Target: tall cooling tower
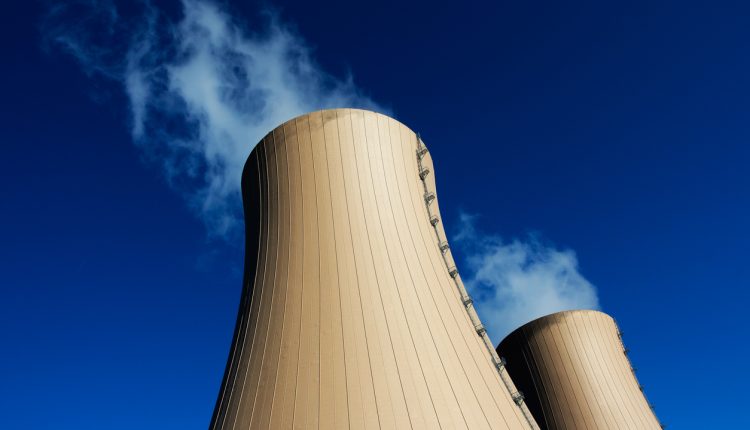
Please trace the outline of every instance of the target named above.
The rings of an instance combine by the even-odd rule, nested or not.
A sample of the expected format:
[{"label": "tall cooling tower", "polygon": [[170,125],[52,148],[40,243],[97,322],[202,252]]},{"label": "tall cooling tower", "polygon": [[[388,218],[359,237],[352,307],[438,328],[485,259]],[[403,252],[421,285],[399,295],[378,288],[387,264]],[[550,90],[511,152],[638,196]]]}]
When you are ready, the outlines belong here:
[{"label": "tall cooling tower", "polygon": [[233,343],[211,426],[216,429],[336,428],[513,429],[538,428],[517,393],[485,333],[457,272],[440,222],[431,157],[415,133],[389,117],[363,110],[339,109],[311,113],[286,122],[267,135],[252,152],[246,164],[242,181],[247,236],[244,286]]},{"label": "tall cooling tower", "polygon": [[615,321],[609,316],[598,311],[578,310],[557,313],[543,317],[526,324],[506,337],[498,347],[498,353],[507,360],[507,368],[513,380],[525,395],[525,401],[542,429],[661,429],[660,425],[643,394],[627,357]]}]

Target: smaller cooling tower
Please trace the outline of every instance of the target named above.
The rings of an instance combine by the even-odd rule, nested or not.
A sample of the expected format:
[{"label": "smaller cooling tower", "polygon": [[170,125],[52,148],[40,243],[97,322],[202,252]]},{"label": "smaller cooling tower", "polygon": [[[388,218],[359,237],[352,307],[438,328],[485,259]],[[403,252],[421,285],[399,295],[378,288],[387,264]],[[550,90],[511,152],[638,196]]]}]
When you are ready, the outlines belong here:
[{"label": "smaller cooling tower", "polygon": [[506,367],[514,382],[524,395],[526,404],[542,429],[661,429],[660,424],[644,396],[627,357],[615,320],[602,312],[586,310],[576,310],[556,313],[532,321],[514,331],[501,342],[497,349],[498,354],[507,360]]}]

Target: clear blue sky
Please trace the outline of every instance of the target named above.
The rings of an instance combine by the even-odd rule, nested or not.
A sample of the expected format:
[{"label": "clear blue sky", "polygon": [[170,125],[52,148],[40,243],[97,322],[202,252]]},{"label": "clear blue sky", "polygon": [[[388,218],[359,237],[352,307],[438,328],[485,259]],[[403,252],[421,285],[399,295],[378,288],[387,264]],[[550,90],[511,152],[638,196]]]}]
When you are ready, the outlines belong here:
[{"label": "clear blue sky", "polygon": [[[512,239],[534,231],[556,246],[576,251],[582,274],[597,287],[602,309],[617,318],[641,382],[660,419],[674,429],[750,428],[747,412],[749,333],[747,319],[750,271],[750,8],[748,2],[634,1],[619,5],[510,2],[462,2],[450,4],[304,2],[275,5],[313,47],[320,67],[339,77],[351,72],[358,86],[425,138],[435,159],[442,209],[448,231],[457,224],[460,210],[480,214],[479,228]],[[0,428],[79,429],[204,428],[208,425],[224,369],[239,301],[243,245],[207,239],[205,228],[131,140],[127,104],[120,87],[105,80],[88,78],[70,57],[45,48],[40,23],[46,3],[16,2],[5,6],[0,27],[3,65],[0,69],[2,152],[0,159]],[[235,16],[252,24],[258,5],[244,1],[230,7]],[[161,8],[178,14],[179,6],[166,2]]]}]

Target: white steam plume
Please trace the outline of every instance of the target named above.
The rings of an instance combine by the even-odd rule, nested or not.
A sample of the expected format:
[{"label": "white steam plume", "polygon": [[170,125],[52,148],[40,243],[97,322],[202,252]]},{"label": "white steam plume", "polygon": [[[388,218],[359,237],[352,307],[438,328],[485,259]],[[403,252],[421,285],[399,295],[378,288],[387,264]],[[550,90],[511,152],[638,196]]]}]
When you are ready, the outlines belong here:
[{"label": "white steam plume", "polygon": [[494,344],[498,343],[509,333],[527,322],[554,312],[575,309],[599,309],[596,288],[579,273],[577,260],[574,252],[570,250],[561,251],[544,245],[532,237],[526,242],[516,240],[506,243],[498,236],[479,234],[475,228],[473,216],[462,213],[460,217],[460,229],[454,240],[459,247],[471,275],[463,281],[473,299],[478,312]]},{"label": "white steam plume", "polygon": [[80,0],[53,6],[42,26],[49,46],[58,47],[74,57],[89,76],[105,78],[121,84],[129,102],[132,124],[132,137],[150,159],[162,165],[167,181],[187,197],[187,201],[205,223],[211,236],[228,238],[241,225],[240,178],[244,162],[255,144],[271,129],[287,119],[317,109],[336,107],[359,107],[384,111],[359,91],[350,78],[338,79],[324,72],[312,58],[308,45],[270,12],[265,13],[264,24],[251,31],[234,20],[227,11],[207,0],[181,0],[182,12],[180,19],[171,20],[148,2],[138,3],[137,11],[122,16],[112,1]]},{"label": "white steam plume", "polygon": [[[384,111],[359,91],[350,78],[338,79],[324,72],[312,59],[309,46],[270,12],[261,26],[249,29],[237,22],[227,11],[207,0],[181,0],[182,12],[178,19],[171,19],[148,2],[128,3],[129,14],[121,14],[111,0],[76,0],[53,5],[42,25],[48,47],[59,48],[76,59],[87,76],[109,80],[121,85],[129,105],[133,140],[153,162],[160,164],[170,185],[182,193],[204,223],[211,236],[230,239],[241,225],[240,180],[242,167],[253,146],[271,129],[289,118],[317,109],[333,107],[360,107]],[[478,236],[470,216],[461,215],[462,231],[455,237],[463,252],[471,275],[465,280],[484,322],[495,342],[523,323],[557,310],[599,307],[594,287],[579,274],[574,253],[545,247],[535,241],[506,243],[496,236]]]}]

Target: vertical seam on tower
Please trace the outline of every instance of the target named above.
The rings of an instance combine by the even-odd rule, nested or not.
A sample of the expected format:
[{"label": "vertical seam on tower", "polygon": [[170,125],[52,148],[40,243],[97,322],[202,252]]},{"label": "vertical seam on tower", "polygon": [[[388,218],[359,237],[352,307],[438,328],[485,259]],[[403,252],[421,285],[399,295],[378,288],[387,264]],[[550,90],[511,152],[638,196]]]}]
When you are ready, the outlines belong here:
[{"label": "vertical seam on tower", "polygon": [[[368,364],[370,371],[370,377],[372,382],[373,392],[373,397],[375,401],[376,414],[378,418],[378,426],[381,427],[380,418],[380,411],[377,402],[377,393],[375,390],[371,356],[369,350],[369,345],[366,326],[364,319],[364,309],[362,303],[362,295],[359,283],[359,275],[357,267],[356,256],[354,249],[353,238],[351,237],[352,241],[352,255],[354,262],[358,293],[363,326],[363,331],[365,335],[365,344],[367,348],[368,356]],[[350,235],[352,237],[351,215],[349,211],[348,197],[345,186],[344,188],[347,198],[347,202],[346,206],[347,210],[347,217],[349,221]],[[352,142],[354,141],[353,122],[351,111],[347,109],[347,114],[349,117],[349,121],[352,134]],[[343,169],[343,154],[341,151],[341,141],[339,146],[340,158],[342,162],[342,180],[345,185],[346,181],[345,175]]]},{"label": "vertical seam on tower", "polygon": [[[268,419],[269,424],[273,418],[273,410],[276,397],[277,381],[281,364],[281,351],[284,346],[284,321],[286,317],[286,311],[287,301],[289,294],[289,261],[290,251],[287,249],[286,265],[281,270],[286,270],[286,275],[284,278],[284,306],[279,317],[281,322],[279,332],[279,346],[276,358],[276,368],[273,375],[273,387],[271,390],[271,403],[268,409]],[[288,175],[281,174],[281,169],[279,161],[281,154],[286,160],[287,156],[286,145],[286,135],[282,126],[281,133],[283,134],[284,148],[283,155],[280,151],[276,143],[276,133],[272,133],[275,152],[274,163],[276,166],[276,174],[278,178],[287,178],[286,184],[283,181],[279,182],[278,189],[279,206],[278,213],[279,232],[287,231],[287,236],[291,229],[291,215],[289,218],[289,223],[284,225],[287,219],[281,205],[281,190],[286,185],[287,195],[289,195],[289,182]],[[279,284],[278,287],[281,287],[278,276],[274,276],[274,282]],[[288,169],[288,162],[283,164],[286,169]],[[278,271],[278,260],[277,262],[277,273]],[[289,206],[289,202],[284,206]],[[289,207],[286,210],[291,211]],[[277,257],[280,252],[277,251]]]},{"label": "vertical seam on tower", "polygon": [[[279,247],[277,245],[276,256],[274,263],[273,281],[270,286],[271,288],[270,294],[271,300],[268,312],[268,321],[266,329],[265,339],[263,345],[263,352],[260,365],[258,372],[258,376],[250,417],[249,426],[251,428],[255,414],[255,408],[258,398],[257,388],[259,385],[263,375],[263,365],[265,362],[268,345],[269,341],[268,337],[271,326],[271,318],[273,314],[273,309],[277,279]],[[281,236],[281,227],[278,222],[278,218],[277,217],[278,235]],[[237,406],[241,408],[241,398]],[[244,386],[246,381],[243,380],[243,393],[244,391]],[[252,349],[249,359],[252,360]],[[248,377],[246,372],[245,379]],[[280,242],[278,238],[276,242]],[[256,322],[256,330],[258,325]]]},{"label": "vertical seam on tower", "polygon": [[[287,307],[289,302],[289,275],[291,263],[291,246],[287,246],[286,272],[287,270],[285,294],[284,309],[281,316],[281,341],[279,351],[279,357],[280,359],[284,344],[285,324]],[[284,157],[286,161],[284,165],[286,169],[287,200],[291,195],[291,185],[289,172],[288,149],[287,151],[288,144],[284,126],[281,130],[283,135],[284,147]],[[279,359],[274,380],[273,392],[270,410],[269,425],[273,417],[273,413],[278,385],[278,379],[279,373],[284,371],[281,367],[281,360]],[[290,243],[291,241],[291,227],[292,223],[291,214],[291,204],[287,203],[287,208],[289,215],[289,223],[287,227],[290,234]],[[276,160],[279,159],[278,154],[279,152],[277,147],[276,153],[277,155]],[[277,161],[277,174],[280,173]],[[275,133],[274,135],[274,144],[275,142]]]},{"label": "vertical seam on tower", "polygon": [[[522,327],[520,334],[516,336],[526,340],[522,343],[518,343],[518,347],[524,360],[527,369],[529,369],[529,376],[535,389],[537,398],[539,398],[539,393],[544,392],[546,397],[546,391],[543,384],[538,384],[537,380],[539,379],[538,370],[535,364],[530,363],[530,360],[535,361],[532,353],[531,353],[524,329]],[[546,429],[549,428],[549,422],[547,418],[547,412],[545,412],[545,408],[540,404],[539,406]],[[527,348],[529,353],[526,353]]]},{"label": "vertical seam on tower", "polygon": [[[635,427],[635,420],[629,408],[628,409],[627,399],[623,399],[621,394],[619,390],[615,390],[615,393],[620,401],[622,405],[622,414],[626,416],[626,421],[630,421],[629,425]],[[615,375],[606,356],[602,356],[603,358],[604,364],[610,377],[614,379]],[[597,319],[590,320],[592,328],[601,334],[601,328]],[[607,351],[599,351],[603,354]]]},{"label": "vertical seam on tower", "polygon": [[[624,417],[625,421],[628,422],[628,427],[635,428],[635,421],[631,413],[627,406],[627,399],[623,399],[619,390],[613,390],[619,400],[620,404],[619,408]],[[604,351],[599,351],[606,355],[602,355],[604,366],[608,373],[608,380],[613,379],[613,383],[616,377],[610,365],[607,355],[611,354],[610,348],[606,345],[604,345]],[[590,322],[594,331],[601,337],[601,328],[598,323],[598,319],[593,319],[588,321]]]},{"label": "vertical seam on tower", "polygon": [[[595,357],[599,368],[601,370],[611,374],[609,368],[604,364],[604,360],[601,358],[597,348],[593,348]],[[611,379],[609,374],[604,374],[603,377],[608,388],[608,393],[610,393],[613,403],[618,404],[618,400],[615,396],[615,390],[613,390],[610,384],[610,379]],[[590,338],[592,333],[587,319],[583,319],[583,324],[585,328],[586,334],[589,339],[589,344],[591,344],[591,340]],[[618,407],[615,408],[622,419],[622,422],[627,423],[628,421],[624,414],[622,408],[619,404]]]},{"label": "vertical seam on tower", "polygon": [[[571,315],[572,325],[575,330],[578,343],[581,347],[581,355],[585,358],[584,362],[588,364],[588,369],[584,369],[589,371],[591,376],[599,383],[599,379],[593,369],[593,362],[586,348],[581,343],[583,338],[579,329],[576,314]],[[601,405],[597,404],[598,406],[606,425],[609,428],[612,423],[609,419],[614,417],[610,410],[601,409]],[[597,396],[600,394],[600,387],[598,383],[593,385],[598,389]],[[604,393],[601,391],[601,398],[605,400]]]},{"label": "vertical seam on tower", "polygon": [[[341,292],[342,285],[340,275],[338,269],[338,249],[336,235],[336,219],[334,215],[332,192],[330,173],[330,169],[328,165],[328,149],[327,145],[328,141],[325,131],[325,118],[321,115],[323,130],[324,143],[323,147],[324,153],[324,160],[327,174],[329,194],[329,202],[331,210],[331,217],[333,230],[332,233],[334,244],[334,254],[336,261],[336,276],[338,288],[339,317],[341,321],[340,327],[344,369],[344,385],[346,397],[347,427],[351,428],[351,423],[349,407],[348,375],[347,370],[345,337],[343,327],[344,324],[343,319]],[[335,113],[334,116],[337,132],[338,140],[340,145],[340,136],[338,132],[338,117]],[[336,410],[334,406],[334,426],[336,423]],[[334,382],[335,380],[335,369],[334,371]]]},{"label": "vertical seam on tower", "polygon": [[[579,329],[579,325],[577,319],[577,314],[572,314],[571,319],[572,323],[571,336],[573,336],[572,330],[575,330],[574,343],[577,339],[577,345],[580,345],[581,355],[585,358],[584,362],[588,365],[588,369],[583,369],[586,371],[594,378],[598,380],[593,369],[593,364],[590,356],[584,345],[581,344],[583,338]],[[602,408],[601,404],[597,402],[598,408],[608,428],[614,423],[609,420],[614,419],[614,415],[606,408]],[[597,397],[601,392],[601,399],[606,400],[599,384],[592,384],[597,389]]]},{"label": "vertical seam on tower", "polygon": [[[430,330],[431,339],[436,350],[438,358],[440,362],[449,387],[454,400],[465,426],[468,426],[463,410],[460,406],[457,394],[447,370],[434,336],[430,327]],[[430,252],[426,245],[427,241],[425,239],[422,229],[418,228],[419,235],[422,239],[420,242],[424,247],[425,252],[428,256],[428,260],[432,269],[432,273],[439,284],[441,277],[433,261],[429,256]],[[442,325],[449,343],[455,354],[458,360],[458,357],[450,335],[443,319],[440,319]],[[411,166],[407,164],[409,157],[403,157],[403,166],[408,181],[408,173]],[[430,293],[430,298],[432,299],[432,303],[435,307],[435,311],[438,312],[438,302],[433,293],[432,289],[428,289]],[[417,219],[419,219],[419,215],[412,199],[407,199],[410,201],[410,205]],[[422,264],[421,259],[419,263],[426,281],[427,283],[427,274],[428,272]],[[426,207],[422,206],[429,219],[429,211]],[[459,324],[452,311],[450,313],[456,323]],[[449,304],[447,298],[443,293],[443,297],[449,307]],[[421,197],[418,186],[417,189],[418,193]]]},{"label": "vertical seam on tower", "polygon": [[[594,410],[591,403],[589,401],[589,396],[584,395],[586,388],[579,377],[578,372],[573,364],[573,357],[571,354],[569,346],[575,350],[575,345],[572,341],[572,334],[570,330],[567,316],[563,314],[558,315],[560,325],[559,323],[558,329],[561,335],[561,339],[563,336],[563,329],[568,335],[572,342],[568,342],[563,338],[563,342],[566,354],[573,370],[576,382],[580,391],[583,396],[583,400],[593,421],[594,416]],[[587,421],[584,417],[585,423]]]},{"label": "vertical seam on tower", "polygon": [[[245,345],[247,337],[247,333],[252,316],[251,313],[246,320],[246,324],[241,349],[240,351],[238,368],[233,383],[233,388],[228,399],[228,407],[231,407],[232,396],[237,379],[237,376],[241,367],[243,355],[245,351]],[[243,377],[243,383],[249,369],[249,361],[252,354],[252,349],[255,339],[255,330],[257,327],[257,323],[253,328],[253,336],[251,341],[250,350],[247,360],[248,365],[245,370],[245,377]],[[238,402],[234,419],[232,423],[232,427],[233,429],[240,411],[240,408],[239,408],[242,396],[242,390],[240,390],[240,399]],[[263,275],[266,277],[268,261],[267,255],[269,240],[266,244],[266,256],[264,259],[264,270]],[[264,289],[259,290],[260,297],[257,297],[260,306],[264,293]],[[224,424],[229,413],[229,409],[222,422],[222,428],[224,428]],[[251,302],[251,312],[252,310],[252,303],[256,297],[253,295]],[[270,224],[268,224],[268,230],[270,235]],[[256,281],[258,272],[256,270]]]},{"label": "vertical seam on tower", "polygon": [[320,397],[321,375],[321,359],[320,355],[321,347],[321,335],[320,331],[322,326],[321,322],[320,313],[322,300],[321,299],[321,260],[319,251],[320,245],[320,222],[318,216],[318,205],[317,201],[318,197],[315,166],[315,157],[313,148],[312,129],[312,115],[310,115],[308,121],[308,132],[310,139],[310,152],[312,164],[314,196],[315,216],[317,236],[318,256],[318,323],[318,381],[318,429],[320,425]]},{"label": "vertical seam on tower", "polygon": [[[561,314],[556,316],[558,323],[558,330],[560,334],[567,359],[571,365],[574,377],[570,377],[569,380],[572,388],[574,389],[573,380],[583,396],[583,403],[586,407],[592,420],[594,420],[594,409],[586,393],[587,388],[579,376],[574,363],[574,355],[570,353],[573,348],[573,352],[577,352],[577,350],[570,327],[569,321],[567,315]],[[584,409],[580,401],[576,401],[579,411],[583,411]],[[569,342],[563,337],[565,336],[564,332],[566,332],[571,342]],[[590,421],[584,417],[584,421],[588,427]],[[604,424],[608,427],[608,422]],[[596,404],[597,408],[598,410],[598,404]]]},{"label": "vertical seam on tower", "polygon": [[[229,381],[232,373],[232,368],[234,368],[235,378],[232,378],[231,386],[234,387],[234,383],[240,362],[241,356],[235,359],[240,342],[240,336],[244,336],[245,330],[241,328],[245,326],[246,320],[248,320],[253,301],[253,296],[252,292],[247,298],[247,283],[243,287],[242,296],[243,296],[240,308],[240,329],[237,334],[237,338],[232,340],[236,341],[232,347],[231,358],[229,361],[230,368],[226,376],[227,380],[222,389],[218,408],[220,412],[217,415],[212,427],[214,430],[219,424],[219,416],[222,415],[221,420],[221,427],[223,428],[226,417],[229,411],[232,390],[230,390],[230,395],[225,405],[224,400],[227,390],[230,385]],[[262,181],[260,181],[261,172],[260,167],[260,163],[256,154],[255,160],[258,167],[259,198],[262,199]],[[256,268],[253,281],[253,293],[257,285],[257,277],[259,272],[260,258],[256,258]],[[260,210],[258,234],[260,235],[263,228],[263,214]],[[262,243],[259,236],[258,240],[259,254]],[[222,409],[225,412],[221,414]],[[266,236],[266,243],[268,238]]]},{"label": "vertical seam on tower", "polygon": [[[380,232],[383,239],[383,245],[390,269],[391,278],[393,282],[401,309],[404,316],[404,320],[413,347],[414,345],[414,336],[409,324],[409,320],[406,316],[406,310],[404,307],[404,301],[399,290],[395,275],[393,273],[393,264],[388,247],[383,226],[383,219],[380,213],[380,206],[377,200],[377,196],[375,192],[375,177],[373,176],[372,165],[370,165],[370,174],[372,190],[372,195],[375,202],[375,209],[377,213],[380,226]],[[378,124],[378,116],[375,114],[375,128],[377,131],[377,137],[378,147],[382,146],[382,139],[380,135],[380,128]],[[381,163],[383,167],[383,179],[385,182],[385,165],[383,162],[383,152],[379,148]],[[404,383],[399,374],[399,380],[401,383],[401,390],[404,396],[404,401],[406,398],[406,394],[403,387]],[[368,164],[373,158],[370,153],[370,145],[367,145]],[[419,354],[417,354],[417,362],[419,365],[419,369],[423,376],[422,366],[419,360]],[[388,198],[391,209],[391,214],[395,224],[395,217],[393,214],[393,205]],[[411,415],[407,404],[406,409],[411,425]],[[401,240],[397,229],[396,235],[399,239],[399,245]],[[398,369],[398,361],[395,356],[394,351],[394,358],[397,362],[396,366]],[[405,365],[409,367],[408,358]],[[402,339],[402,344],[404,343]]]},{"label": "vertical seam on tower", "polygon": [[[417,360],[422,376],[427,386],[427,379],[425,375],[419,352],[416,349],[416,344],[414,340],[414,336],[408,323],[408,318],[406,318],[406,311],[404,308],[403,301],[399,291],[399,296],[409,332],[412,343],[415,350]],[[399,180],[395,168],[395,162],[393,158],[393,149],[394,145],[390,130],[390,124],[387,124],[388,131],[389,149],[390,156],[393,167],[393,172],[395,180],[396,188],[400,202],[401,198]],[[413,290],[421,311],[424,320],[424,313],[419,296],[416,290],[414,278],[411,270],[407,263],[405,264],[411,282],[411,286]],[[439,427],[442,428],[438,417],[436,408],[429,388],[426,388],[432,406],[435,413],[435,418],[438,422]],[[401,235],[396,226],[396,234],[399,240],[399,246],[403,255],[406,255]],[[397,223],[390,192],[388,198],[391,209],[391,214],[395,223]],[[383,152],[381,144],[380,150],[384,176],[387,177]],[[400,204],[403,214],[405,215],[403,207],[403,203]],[[402,145],[399,132],[399,146]],[[425,319],[425,324],[429,329],[429,325]]]},{"label": "vertical seam on tower", "polygon": [[[301,208],[300,213],[302,229],[301,262],[301,272],[300,311],[299,315],[298,344],[295,381],[294,399],[292,411],[292,425],[295,426],[297,416],[296,412],[297,404],[297,392],[299,388],[300,361],[302,341],[302,331],[304,311],[304,295],[305,289],[304,266],[305,243],[304,212],[304,198],[300,198]],[[299,181],[300,195],[304,192],[303,187],[302,162],[301,157],[298,121],[295,117],[294,124],[296,131],[297,151],[297,155],[299,170]]]},{"label": "vertical seam on tower", "polygon": [[[572,399],[568,395],[566,403],[571,412],[571,416],[574,424],[577,428],[575,411],[582,412],[582,405],[579,401],[572,379],[566,368],[565,363],[561,359],[563,354],[562,353],[561,348],[558,344],[554,331],[556,327],[562,338],[558,322],[559,315],[553,315],[550,318],[551,322],[548,330],[550,334],[552,347],[554,347],[555,355],[558,359],[553,361],[559,365],[561,379],[567,380],[567,381],[572,392]],[[583,428],[588,428],[586,419],[580,413],[577,418],[583,421]],[[570,403],[572,403],[576,406],[575,410],[572,408]]]},{"label": "vertical seam on tower", "polygon": [[[554,403],[555,407],[550,406],[550,413],[553,418],[553,422],[557,425],[561,417],[555,413],[563,408],[559,407],[561,397],[556,392],[555,385],[552,381],[552,376],[549,371],[550,366],[544,365],[544,372],[541,371],[541,367],[539,367],[539,375],[540,379],[549,381],[545,385],[543,381],[543,386],[547,386],[551,389],[552,395],[550,396],[549,391],[545,388],[545,393],[547,396],[550,405]],[[543,341],[543,336],[541,333],[529,338],[528,344],[530,348],[534,348],[534,356],[541,358],[543,362],[547,363],[549,360],[545,359],[546,355],[543,349],[545,345]],[[559,425],[564,428],[565,427],[564,418]],[[530,325],[536,326],[539,322],[532,322]],[[540,336],[542,339],[541,343],[539,340]]]},{"label": "vertical seam on tower", "polygon": [[612,324],[618,339],[616,343],[616,350],[619,350],[626,365],[631,371],[630,373],[623,376],[629,380],[632,376],[631,392],[634,401],[638,401],[636,399],[642,398],[644,402],[638,402],[642,406],[639,408],[640,412],[641,422],[645,422],[647,423],[652,420],[656,421],[657,426],[661,428],[661,424],[656,415],[652,405],[650,403],[638,379],[629,356],[627,355],[625,346],[622,340],[619,328],[615,320],[612,318]]},{"label": "vertical seam on tower", "polygon": [[[554,354],[550,344],[554,344],[554,337],[551,332],[554,319],[550,321],[545,322],[544,330],[539,333],[542,340],[541,344],[549,360],[550,366],[547,366],[548,370],[550,367],[554,372],[554,376],[556,377],[557,385],[561,388],[562,392],[554,398],[564,407],[559,408],[564,413],[568,413],[570,419],[563,419],[562,423],[566,429],[572,421],[575,430],[576,423],[574,414],[570,404],[569,403],[569,396],[566,396],[564,386],[562,382],[566,378],[564,372],[559,371],[558,362],[559,354]],[[546,338],[550,335],[551,339]]]},{"label": "vertical seam on tower", "polygon": [[[373,274],[379,297],[382,311],[385,322],[388,341],[395,366],[403,398],[405,399],[400,373],[398,368],[398,364],[393,347],[393,341],[387,315],[385,310],[385,306],[379,280],[377,276],[371,241],[368,240],[369,255],[373,266]],[[367,130],[365,117],[366,113],[363,113],[362,120],[363,134],[365,141],[365,147],[368,152],[366,161],[370,175],[370,179],[371,185],[373,180],[371,170],[369,167],[369,145],[367,137]],[[364,205],[364,194],[361,181],[358,181],[360,192],[360,202],[363,212],[363,217],[366,217],[366,211]],[[370,230],[365,219],[364,224],[367,238],[370,239]],[[356,147],[354,153],[357,166],[359,163]],[[395,410],[393,410],[393,403],[395,399],[391,399],[391,406],[395,421]],[[387,376],[386,377],[386,385],[390,386]],[[385,359],[383,356],[384,364],[385,366]],[[408,415],[408,407],[407,409],[407,417]],[[411,428],[411,420],[409,423]],[[377,208],[377,201],[375,205]]]},{"label": "vertical seam on tower", "polygon": [[[632,371],[624,375],[618,371],[618,377],[622,383],[621,386],[625,388],[625,393],[629,405],[633,407],[633,420],[639,422],[644,428],[648,428],[647,418],[646,417],[644,407],[648,408],[648,402],[645,396],[641,391],[640,395],[635,391],[639,384]],[[612,337],[607,336],[610,348],[616,360],[624,363],[625,367],[632,368],[628,357],[625,352],[624,345],[619,338],[616,342]],[[603,331],[609,332],[608,328],[610,321],[606,321]],[[616,334],[618,329],[612,320],[612,324]],[[643,399],[643,402],[639,401],[639,397]]]},{"label": "vertical seam on tower", "polygon": [[[617,372],[617,378],[620,382],[620,386],[625,388],[626,403],[626,407],[631,418],[635,425],[639,423],[643,428],[647,428],[644,424],[642,415],[640,412],[640,407],[633,403],[633,399],[631,395],[631,390],[626,387],[632,385],[627,383],[630,381],[624,381],[621,372]],[[603,333],[611,353],[616,357],[620,356],[619,359],[625,359],[627,362],[627,357],[624,357],[624,352],[622,348],[622,344],[618,342],[613,342],[610,336],[606,336],[606,326],[602,328],[602,318],[598,315],[596,315],[597,324],[601,333]]]}]

